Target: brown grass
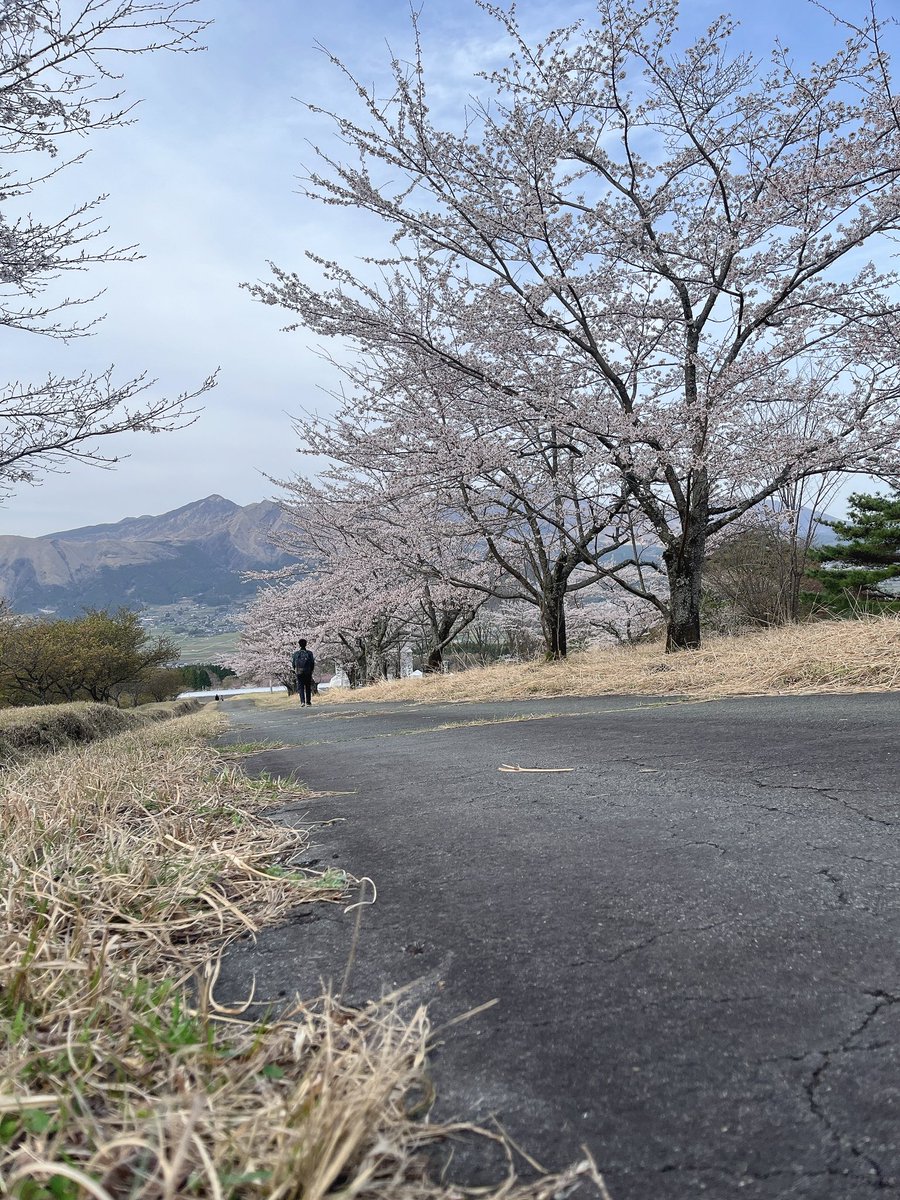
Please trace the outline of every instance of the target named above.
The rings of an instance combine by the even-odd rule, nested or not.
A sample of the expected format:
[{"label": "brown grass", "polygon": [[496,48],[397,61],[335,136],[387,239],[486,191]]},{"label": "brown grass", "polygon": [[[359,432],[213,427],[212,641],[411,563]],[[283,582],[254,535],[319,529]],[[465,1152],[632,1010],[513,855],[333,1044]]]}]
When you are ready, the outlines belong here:
[{"label": "brown grass", "polygon": [[[201,742],[219,716],[208,711],[15,765],[6,774],[0,794],[0,1061],[0,1193],[22,1200],[177,1200],[320,1200],[329,1194],[362,1200],[424,1200],[461,1194],[426,1179],[422,1149],[448,1132],[421,1121],[422,1098],[431,1093],[425,1066],[430,1027],[423,1008],[410,1015],[389,1003],[351,1012],[331,997],[259,1024],[215,1003],[215,952],[236,936],[276,919],[303,900],[342,901],[350,881],[337,874],[303,871],[294,861],[308,843],[304,832],[278,826],[260,814],[259,794]],[[607,1195],[592,1163],[586,1161],[565,1174],[518,1186],[511,1175],[492,1195],[507,1200],[548,1200],[581,1175]]]},{"label": "brown grass", "polygon": [[55,751],[69,744],[82,744],[131,729],[136,729],[157,721],[183,715],[198,710],[200,702],[194,699],[144,705],[136,709],[120,709],[111,705],[89,702],[7,708],[0,710],[0,765],[27,754],[46,750]]},{"label": "brown grass", "polygon": [[820,622],[709,639],[702,650],[666,655],[660,643],[576,653],[563,663],[532,662],[477,668],[447,676],[434,676],[379,684],[352,692],[343,690],[321,696],[325,704],[370,700],[456,701],[620,694],[711,697],[760,694],[830,693],[895,690],[900,688],[900,617],[880,616],[856,620]]}]

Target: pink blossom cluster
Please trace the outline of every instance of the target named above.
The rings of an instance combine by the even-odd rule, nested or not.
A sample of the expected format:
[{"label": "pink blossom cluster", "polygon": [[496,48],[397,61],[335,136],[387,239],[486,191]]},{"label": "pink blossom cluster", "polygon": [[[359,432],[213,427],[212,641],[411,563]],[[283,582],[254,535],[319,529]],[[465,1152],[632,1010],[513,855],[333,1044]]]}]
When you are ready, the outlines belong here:
[{"label": "pink blossom cluster", "polygon": [[[376,214],[392,232],[393,255],[351,266],[310,256],[325,285],[274,266],[272,282],[251,288],[258,300],[289,310],[293,324],[353,349],[334,366],[344,375],[338,413],[304,428],[304,450],[331,460],[319,491],[334,508],[358,504],[401,523],[412,563],[429,559],[428,535],[451,539],[456,566],[437,552],[434,577],[493,596],[535,603],[550,653],[565,653],[565,595],[605,581],[666,616],[670,649],[699,645],[703,564],[710,539],[801,481],[844,471],[896,475],[900,469],[900,310],[890,242],[900,229],[900,112],[875,10],[844,26],[836,54],[801,71],[777,43],[767,64],[732,49],[733,20],[721,16],[683,48],[679,0],[598,0],[596,24],[558,28],[536,45],[525,40],[513,13],[486,3],[511,47],[506,65],[487,76],[457,129],[438,128],[428,106],[424,56],[418,27],[411,64],[396,58],[389,102],[335,62],[353,88],[345,110],[315,108],[339,133],[345,159],[321,153],[306,192],[327,205]],[[668,593],[646,585],[639,544],[660,546]]]}]

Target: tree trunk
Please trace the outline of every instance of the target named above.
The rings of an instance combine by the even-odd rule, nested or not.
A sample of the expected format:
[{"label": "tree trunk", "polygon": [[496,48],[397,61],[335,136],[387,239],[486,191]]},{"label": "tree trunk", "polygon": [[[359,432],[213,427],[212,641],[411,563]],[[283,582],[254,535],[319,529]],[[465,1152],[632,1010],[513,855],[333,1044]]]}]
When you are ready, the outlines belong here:
[{"label": "tree trunk", "polygon": [[800,618],[801,600],[802,590],[808,564],[809,540],[802,542],[798,539],[791,546],[789,610],[789,618],[792,623],[798,622]]},{"label": "tree trunk", "polygon": [[436,615],[432,611],[429,621],[431,643],[428,650],[424,665],[424,674],[441,673],[443,662],[443,648],[446,638],[450,631],[446,619],[439,622]]},{"label": "tree trunk", "polygon": [[703,561],[705,552],[706,537],[704,521],[695,525],[688,521],[684,537],[678,546],[667,549],[663,554],[670,590],[669,615],[666,644],[666,653],[686,649],[697,649],[701,646],[700,612]]},{"label": "tree trunk", "polygon": [[564,603],[566,591],[565,584],[560,585],[555,580],[544,592],[541,605],[541,621],[547,660],[563,660],[567,655],[567,639]]},{"label": "tree trunk", "polygon": [[429,650],[425,665],[424,674],[437,673],[441,673],[443,664],[443,656],[442,647],[434,646]]},{"label": "tree trunk", "polygon": [[432,618],[431,625],[431,631],[432,643],[429,649],[424,668],[425,674],[442,672],[444,658],[443,650],[447,645],[459,614],[454,611],[450,616],[445,612],[440,620]]},{"label": "tree trunk", "polygon": [[367,646],[365,652],[363,675],[366,685],[376,684],[388,678],[387,661],[381,645],[376,643]]}]

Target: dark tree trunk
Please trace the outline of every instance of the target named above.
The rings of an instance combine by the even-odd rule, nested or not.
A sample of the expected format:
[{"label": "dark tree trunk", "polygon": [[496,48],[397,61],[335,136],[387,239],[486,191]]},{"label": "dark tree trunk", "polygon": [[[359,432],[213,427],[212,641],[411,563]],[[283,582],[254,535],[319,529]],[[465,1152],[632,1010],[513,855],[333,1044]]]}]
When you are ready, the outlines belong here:
[{"label": "dark tree trunk", "polygon": [[449,615],[445,612],[440,619],[434,618],[431,622],[431,630],[432,644],[429,649],[424,668],[424,674],[441,673],[444,659],[443,650],[450,639],[455,624],[460,615],[457,611]]},{"label": "dark tree trunk", "polygon": [[430,649],[425,663],[424,674],[436,673],[440,673],[443,665],[443,655],[442,648],[435,646]]},{"label": "dark tree trunk", "polygon": [[697,649],[701,646],[700,612],[702,581],[702,572],[706,541],[705,518],[701,524],[692,526],[692,522],[688,521],[684,537],[678,546],[667,549],[663,556],[667,572],[670,594],[670,605],[666,644],[666,652],[688,649]]},{"label": "dark tree trunk", "polygon": [[563,660],[567,655],[567,641],[564,603],[566,591],[565,584],[554,581],[544,592],[541,607],[541,621],[547,660]]}]

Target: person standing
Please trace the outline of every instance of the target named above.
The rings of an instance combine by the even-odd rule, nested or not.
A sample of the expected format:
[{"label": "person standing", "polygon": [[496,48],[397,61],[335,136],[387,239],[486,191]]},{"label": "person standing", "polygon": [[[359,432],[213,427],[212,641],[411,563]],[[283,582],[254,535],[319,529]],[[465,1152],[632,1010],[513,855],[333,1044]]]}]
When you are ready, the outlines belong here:
[{"label": "person standing", "polygon": [[298,644],[299,648],[295,651],[292,657],[292,668],[295,674],[301,706],[311,706],[312,678],[315,665],[315,659],[311,650],[307,649],[307,640],[300,638]]}]

